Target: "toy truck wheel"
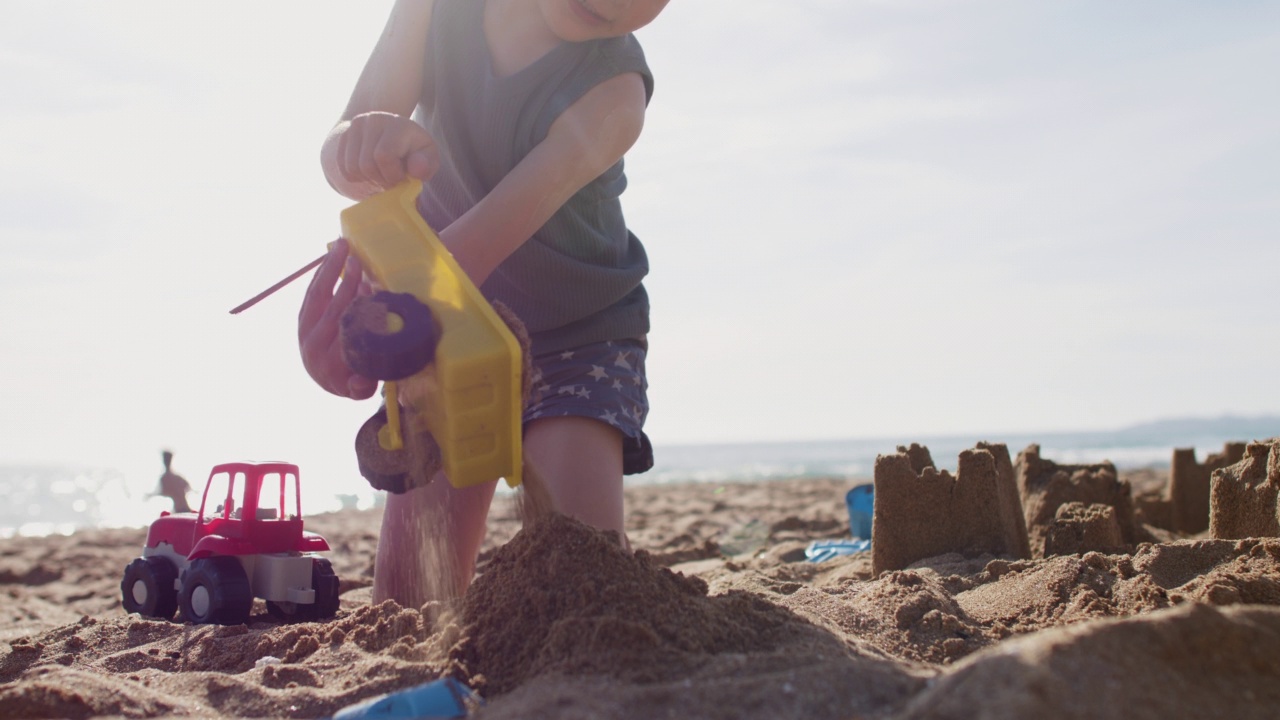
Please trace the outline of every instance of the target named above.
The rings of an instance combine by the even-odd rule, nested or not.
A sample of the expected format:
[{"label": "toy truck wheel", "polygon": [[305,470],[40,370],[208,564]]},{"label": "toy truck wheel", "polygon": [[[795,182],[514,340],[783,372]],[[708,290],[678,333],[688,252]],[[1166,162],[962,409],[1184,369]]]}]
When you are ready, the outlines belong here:
[{"label": "toy truck wheel", "polygon": [[162,619],[171,619],[175,614],[178,604],[175,583],[177,576],[177,570],[172,563],[161,557],[135,558],[127,567],[121,583],[122,603],[126,612]]},{"label": "toy truck wheel", "polygon": [[315,602],[311,604],[267,601],[266,606],[271,615],[282,622],[306,622],[329,619],[335,615],[339,606],[339,581],[328,560],[319,558],[313,561],[312,574],[312,587],[315,592]]},{"label": "toy truck wheel", "polygon": [[368,297],[360,297],[353,301],[340,320],[340,335],[344,359],[353,371],[368,378],[379,380],[399,380],[416,374],[433,360],[439,337],[439,329],[430,309],[411,294],[382,291]]},{"label": "toy truck wheel", "polygon": [[178,598],[185,620],[198,624],[214,623],[226,625],[247,623],[254,599],[248,578],[239,561],[233,557],[224,556],[196,559],[183,574],[182,588]]},{"label": "toy truck wheel", "polygon": [[412,455],[406,447],[399,450],[389,450],[382,447],[379,438],[379,432],[388,422],[385,404],[362,425],[356,436],[355,446],[359,471],[374,489],[401,494],[411,488],[413,470]]}]

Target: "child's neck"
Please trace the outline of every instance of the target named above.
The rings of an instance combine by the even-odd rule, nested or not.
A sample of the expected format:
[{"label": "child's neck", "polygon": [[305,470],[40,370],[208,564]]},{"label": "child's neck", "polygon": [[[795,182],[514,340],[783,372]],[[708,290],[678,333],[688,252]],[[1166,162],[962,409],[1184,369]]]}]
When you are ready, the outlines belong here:
[{"label": "child's neck", "polygon": [[560,44],[562,40],[552,32],[546,23],[536,0],[487,0],[484,13],[484,32],[494,70],[500,76],[506,77],[517,73],[535,62]]}]

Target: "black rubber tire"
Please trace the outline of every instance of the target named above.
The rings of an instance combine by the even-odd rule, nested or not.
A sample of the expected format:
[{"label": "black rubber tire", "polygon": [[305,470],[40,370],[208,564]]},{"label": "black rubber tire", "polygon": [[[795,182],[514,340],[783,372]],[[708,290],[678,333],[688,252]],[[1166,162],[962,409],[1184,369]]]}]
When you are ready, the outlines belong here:
[{"label": "black rubber tire", "polygon": [[322,620],[334,617],[339,609],[340,601],[339,593],[340,587],[339,579],[333,569],[329,560],[322,558],[316,558],[313,565],[312,576],[312,585],[316,595],[316,602],[310,606],[314,620]]},{"label": "black rubber tire", "polygon": [[267,600],[266,605],[269,613],[281,622],[310,622],[330,619],[335,616],[339,606],[339,580],[333,570],[328,559],[318,558],[313,560],[312,573],[312,587],[315,592],[315,602],[311,604],[279,603]]},{"label": "black rubber tire", "polygon": [[[382,381],[403,379],[415,375],[433,360],[440,333],[436,320],[428,307],[411,294],[381,291],[371,296],[357,298],[347,309],[340,321],[340,336],[344,360],[353,371],[365,377]],[[386,329],[388,313],[399,316],[403,322],[401,329],[393,333]]]},{"label": "black rubber tire", "polygon": [[174,587],[178,569],[168,560],[161,557],[153,556],[145,558],[141,557],[135,559],[126,567],[121,584],[122,603],[126,612],[167,620],[173,617],[178,607],[177,592]]},{"label": "black rubber tire", "polygon": [[228,556],[195,559],[183,573],[179,601],[185,620],[197,624],[212,623],[230,625],[247,623],[253,603],[253,596],[248,578],[241,564],[236,558]]},{"label": "black rubber tire", "polygon": [[378,438],[379,432],[388,422],[385,404],[362,425],[356,436],[355,447],[359,471],[374,489],[400,494],[411,488],[412,460],[411,453],[405,448],[398,450],[387,450],[382,447]]}]

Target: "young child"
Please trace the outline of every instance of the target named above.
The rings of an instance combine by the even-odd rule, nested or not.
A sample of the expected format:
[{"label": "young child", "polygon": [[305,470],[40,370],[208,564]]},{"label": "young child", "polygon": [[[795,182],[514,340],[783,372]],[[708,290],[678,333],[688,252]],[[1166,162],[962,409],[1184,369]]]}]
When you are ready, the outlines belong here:
[{"label": "young child", "polygon": [[[650,305],[641,281],[649,267],[643,246],[625,225],[618,197],[627,185],[621,158],[639,137],[653,81],[633,32],[656,19],[669,0],[398,0],[341,119],[323,144],[322,167],[333,188],[359,201],[412,175],[425,181],[417,208],[487,298],[505,303],[523,321],[532,338],[533,395],[524,417],[524,460],[538,471],[553,509],[624,537],[623,476],[651,468],[652,448],[642,429],[647,410],[645,370]],[[458,490],[440,476],[423,488],[388,496],[375,565],[374,600],[393,599],[408,607],[460,596],[471,581],[496,483]],[[360,290],[361,268],[342,241],[335,244],[309,286],[299,317],[299,341],[305,368],[316,382],[331,393],[361,399],[373,396],[377,382],[355,375],[343,362],[337,328],[340,315]]]}]

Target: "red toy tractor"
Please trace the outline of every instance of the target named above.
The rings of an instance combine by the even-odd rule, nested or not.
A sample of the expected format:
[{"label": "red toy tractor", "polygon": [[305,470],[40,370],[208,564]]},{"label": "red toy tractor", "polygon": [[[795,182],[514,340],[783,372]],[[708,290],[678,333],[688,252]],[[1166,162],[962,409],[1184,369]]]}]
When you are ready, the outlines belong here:
[{"label": "red toy tractor", "polygon": [[255,597],[264,599],[269,613],[283,621],[307,621],[331,618],[339,606],[339,582],[328,561],[314,553],[330,550],[326,541],[318,535],[303,530],[298,466],[281,462],[219,464],[212,469],[197,513],[164,513],[150,526],[142,556],[130,562],[120,583],[125,611],[170,620],[180,606],[185,619],[194,623],[240,624],[247,622]]}]

